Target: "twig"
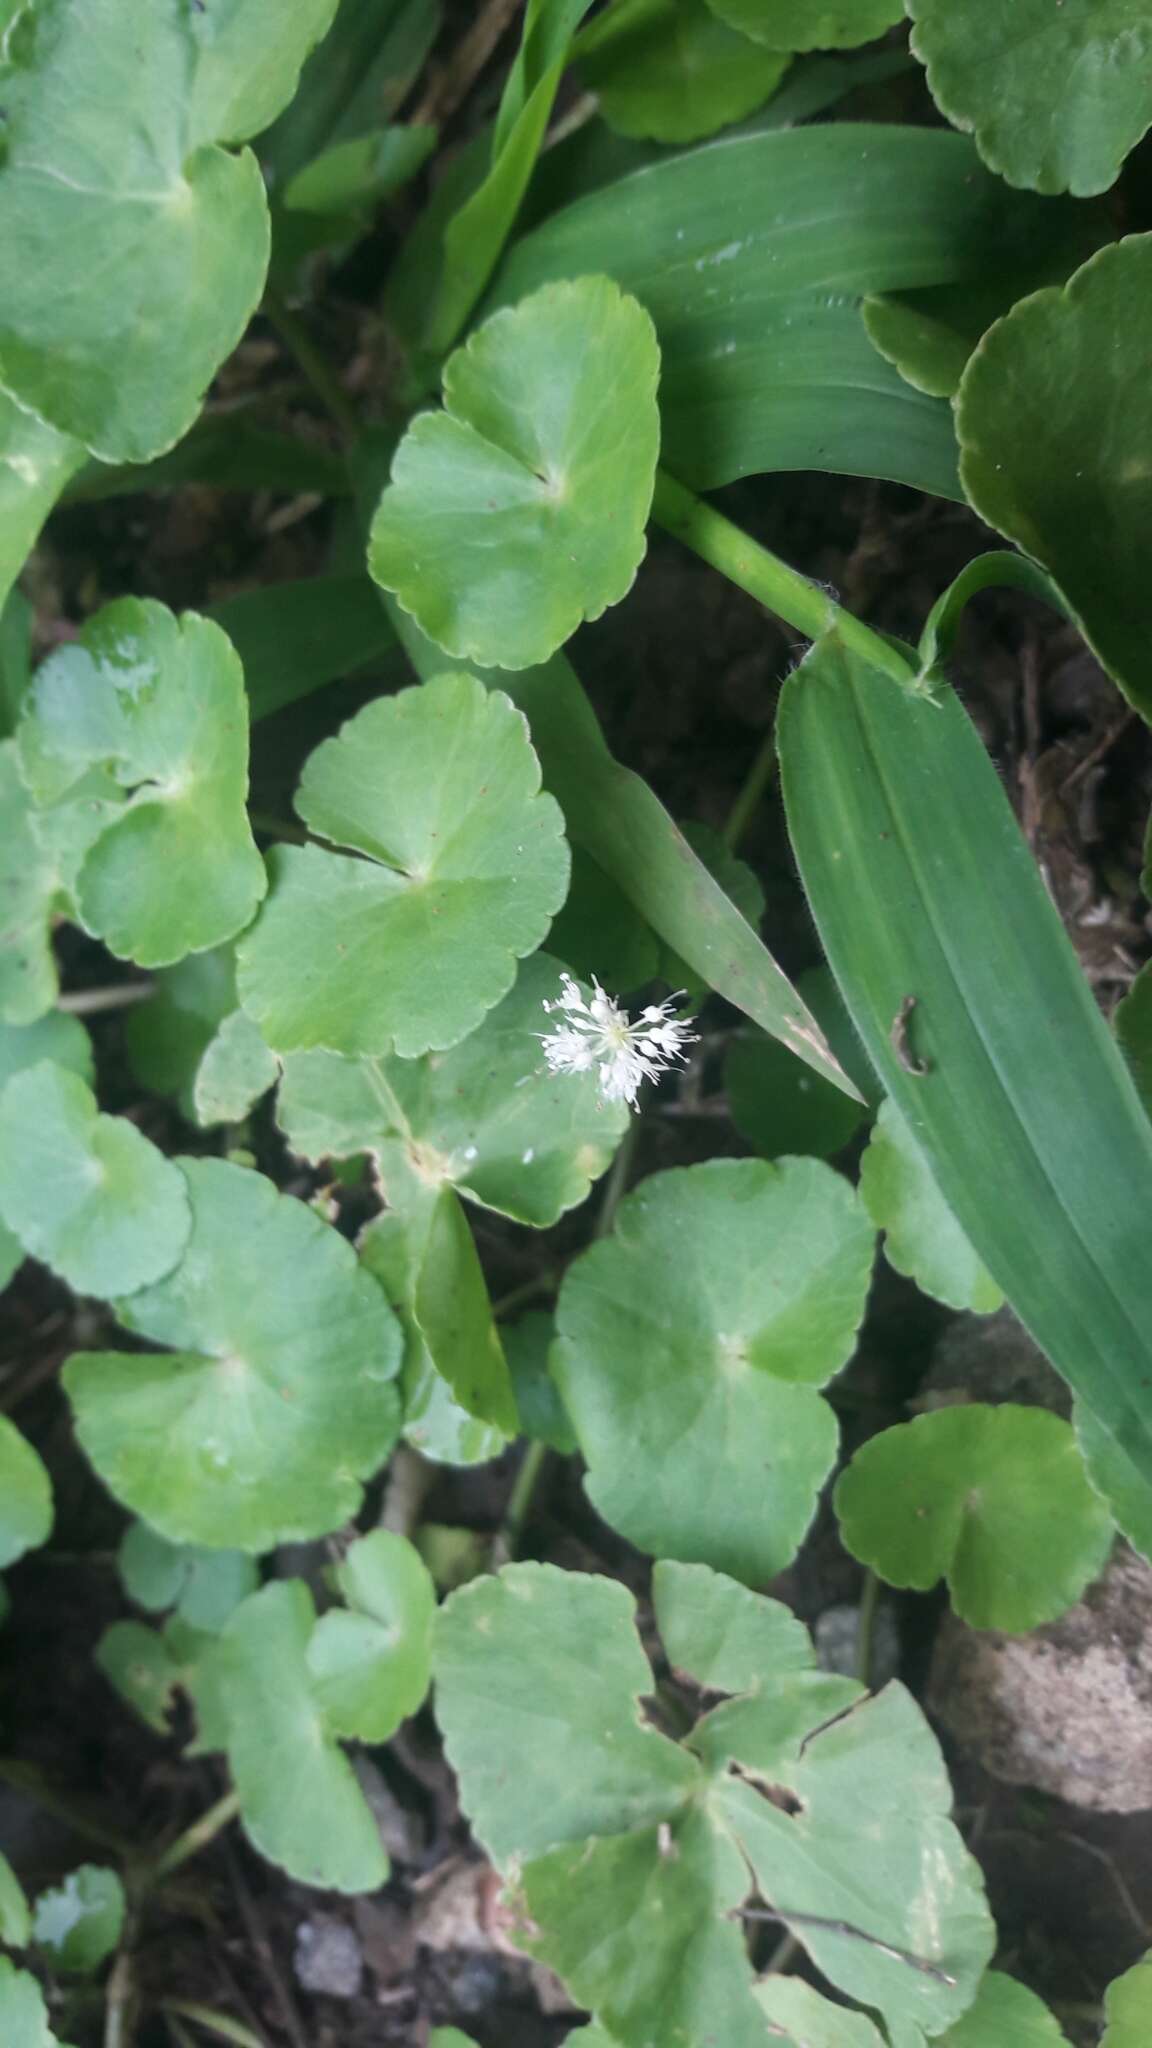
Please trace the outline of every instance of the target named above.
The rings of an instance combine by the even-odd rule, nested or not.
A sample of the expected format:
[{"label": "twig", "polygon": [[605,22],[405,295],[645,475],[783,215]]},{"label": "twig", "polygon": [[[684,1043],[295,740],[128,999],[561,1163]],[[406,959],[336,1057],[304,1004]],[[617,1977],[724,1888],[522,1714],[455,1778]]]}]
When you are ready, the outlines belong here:
[{"label": "twig", "polygon": [[165,2011],[164,2016],[166,2025],[176,2048],[196,2048],[192,2037],[185,2028],[179,2018],[169,2011]]},{"label": "twig", "polygon": [[954,1987],[958,1980],[937,1966],[842,1920],[792,1911],[767,1908],[737,1908],[727,1917],[811,1927],[863,1942],[895,1960],[950,1987]]},{"label": "twig", "polygon": [[150,980],[124,983],[105,987],[60,994],[57,1007],[63,1012],[77,1016],[91,1015],[131,1006],[147,1000],[154,992],[155,984]]},{"label": "twig", "polygon": [[105,2019],[102,2048],[131,2048],[134,2032],[136,1992],[131,1943],[132,1935],[126,1926],[122,1944],[109,1976],[105,1996]]},{"label": "twig", "polygon": [[278,1967],[261,1917],[245,1880],[238,1860],[230,1844],[225,1844],[225,1852],[230,1880],[251,1942],[259,1958],[273,1993],[285,2031],[295,2048],[308,2048],[307,2039],[290,1989]]},{"label": "twig", "polygon": [[239,1795],[233,1789],[212,1805],[188,1828],[178,1836],[151,1866],[148,1877],[153,1884],[168,1876],[212,1841],[238,1814],[240,1807]]},{"label": "twig", "polygon": [[869,1568],[865,1574],[858,1614],[855,1647],[855,1677],[866,1686],[871,1682],[873,1639],[880,1584],[877,1574]]},{"label": "twig", "polygon": [[419,1521],[424,1501],[436,1478],[436,1468],[412,1447],[402,1443],[397,1448],[390,1463],[378,1520],[381,1528],[409,1538]]},{"label": "twig", "polygon": [[187,2019],[239,2048],[267,2048],[267,2044],[261,2036],[248,2027],[226,2015],[192,2001],[178,2000],[165,2000],[160,2002],[160,2010],[166,2018]]},{"label": "twig", "polygon": [[411,118],[412,125],[445,125],[469,92],[502,36],[510,25],[520,7],[520,0],[488,0],[437,77],[433,78]]}]

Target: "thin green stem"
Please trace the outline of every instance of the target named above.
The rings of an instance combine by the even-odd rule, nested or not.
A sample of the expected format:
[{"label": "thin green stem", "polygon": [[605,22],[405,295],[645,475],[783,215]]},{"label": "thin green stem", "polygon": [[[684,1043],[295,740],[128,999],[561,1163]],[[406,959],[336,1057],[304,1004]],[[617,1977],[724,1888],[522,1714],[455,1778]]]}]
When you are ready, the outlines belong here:
[{"label": "thin green stem", "polygon": [[764,795],[775,765],[776,753],[774,730],[770,727],[752,762],[745,780],[734,801],[724,825],[721,836],[728,850],[735,852]]},{"label": "thin green stem", "polygon": [[630,1122],[604,1182],[602,1197],[593,1234],[594,1240],[600,1240],[610,1233],[620,1201],[626,1191],[637,1146],[640,1120],[635,1115]]},{"label": "thin green stem", "polygon": [[360,437],[362,426],[358,413],[324,354],[314,341],[306,326],[273,288],[267,288],[262,309],[298,364],[305,377],[344,437],[351,443]]},{"label": "thin green stem", "polygon": [[234,1791],[230,1791],[208,1809],[187,1829],[173,1841],[152,1865],[149,1874],[153,1883],[165,1878],[205,1847],[236,1817],[240,1808],[239,1795]]},{"label": "thin green stem", "polygon": [[161,2001],[160,2010],[166,2016],[186,2019],[239,2048],[266,2048],[266,2044],[260,2035],[240,2022],[195,2002],[173,1999]]},{"label": "thin green stem", "polygon": [[505,1318],[526,1303],[552,1291],[556,1285],[556,1274],[549,1268],[526,1280],[499,1297],[493,1304],[492,1311],[494,1319],[498,1321]]},{"label": "thin green stem", "polygon": [[876,1573],[869,1569],[865,1574],[860,1603],[855,1645],[855,1677],[866,1686],[870,1685],[871,1677],[874,1632],[880,1587],[880,1581]]},{"label": "thin green stem", "polygon": [[492,1548],[492,1568],[496,1569],[516,1556],[536,1491],[549,1458],[549,1447],[537,1439],[527,1445]]},{"label": "thin green stem", "polygon": [[795,570],[662,470],[657,471],[652,513],[654,521],[767,608],[813,641],[834,628],[846,646],[909,690],[914,684],[914,672],[910,664],[890,643],[842,607],[820,587]]}]

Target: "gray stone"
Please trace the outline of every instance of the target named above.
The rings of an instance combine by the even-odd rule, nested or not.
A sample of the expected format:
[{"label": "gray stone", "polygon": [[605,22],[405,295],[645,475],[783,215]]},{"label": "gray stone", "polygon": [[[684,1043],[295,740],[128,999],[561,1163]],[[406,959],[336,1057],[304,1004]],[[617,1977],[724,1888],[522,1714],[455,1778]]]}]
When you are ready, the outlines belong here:
[{"label": "gray stone", "polygon": [[1102,1578],[1060,1620],[1021,1637],[971,1629],[950,1615],[937,1641],[929,1687],[929,1705],[937,1717],[992,1775],[1009,1783],[1030,1785],[1081,1807],[1103,1812],[1128,1813],[1152,1809],[1152,1567],[1122,1544]]},{"label": "gray stone", "polygon": [[348,1923],[334,1916],[318,1914],[298,1926],[296,1937],[294,1964],[297,1981],[308,1991],[338,1998],[353,1998],[360,1992],[363,1972],[363,1955],[358,1935]]},{"label": "gray stone", "polygon": [[934,1349],[931,1364],[915,1406],[927,1410],[964,1398],[994,1404],[1009,1402],[1045,1407],[1067,1418],[1072,1401],[1067,1387],[1009,1307],[986,1317],[964,1312],[951,1321]]}]

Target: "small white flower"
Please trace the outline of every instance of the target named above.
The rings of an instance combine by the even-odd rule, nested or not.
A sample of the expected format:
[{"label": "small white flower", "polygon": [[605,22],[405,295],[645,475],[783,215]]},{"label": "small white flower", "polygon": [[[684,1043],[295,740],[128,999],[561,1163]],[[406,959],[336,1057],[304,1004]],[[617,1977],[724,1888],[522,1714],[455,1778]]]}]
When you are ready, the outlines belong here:
[{"label": "small white flower", "polygon": [[624,1101],[635,1108],[641,1085],[686,1058],[685,1047],[698,1037],[672,1013],[676,996],[660,1004],[646,1006],[635,1023],[593,978],[593,994],[587,999],[569,973],[562,975],[560,997],[542,1004],[547,1013],[559,1012],[560,1020],[549,1034],[539,1034],[548,1066],[555,1073],[584,1073],[597,1069],[602,1097],[608,1101]]}]

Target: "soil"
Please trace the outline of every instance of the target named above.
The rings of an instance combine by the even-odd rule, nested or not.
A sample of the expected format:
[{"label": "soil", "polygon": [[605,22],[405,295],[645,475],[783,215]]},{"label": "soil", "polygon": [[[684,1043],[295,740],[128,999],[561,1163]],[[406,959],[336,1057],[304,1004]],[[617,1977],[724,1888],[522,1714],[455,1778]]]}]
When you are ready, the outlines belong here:
[{"label": "soil", "polygon": [[[489,1877],[471,1846],[427,1711],[363,1764],[396,1870],[380,1897],[354,1902],[294,1886],[231,1831],[186,1867],[142,1919],[133,1960],[137,2048],[179,2048],[155,2001],[181,1999],[233,2016],[271,2048],[423,2048],[430,2025],[454,2023],[487,2048],[551,2048],[578,2019],[502,1940]],[[150,1734],[115,1697],[91,1659],[101,1629],[127,1611],[113,1560],[124,1521],[75,1448],[56,1373],[71,1351],[103,1340],[108,1318],[27,1264],[4,1299],[0,1345],[0,1408],[15,1415],[51,1467],[59,1511],[52,1541],[9,1573],[12,1614],[0,1640],[4,1677],[0,1840],[32,1891],[102,1851],[102,1835],[162,1846],[222,1791],[213,1765],[182,1761],[179,1741]],[[981,596],[966,616],[954,676],[1000,770],[1103,1007],[1110,1011],[1150,951],[1148,909],[1139,888],[1144,828],[1152,799],[1152,743],[1070,629],[1017,593]],[[580,635],[572,652],[617,756],[643,773],[676,817],[721,824],[773,715],[777,687],[799,653],[787,631],[671,542],[655,537],[631,598]],[[1001,1963],[1059,2004],[1070,2037],[1096,2040],[1090,2015],[1106,1983],[1152,1943],[1152,1814],[1087,1814],[1040,1793],[996,1782],[946,1737],[964,1831],[984,1867],[1001,1932]],[[234,590],[322,569],[334,516],[326,505],[187,488],[56,515],[28,577],[42,649],[68,636],[97,605],[126,590],[201,608]],[[915,637],[934,598],[990,537],[970,512],[893,486],[820,476],[770,476],[722,493],[724,509],[886,631]],[[837,1386],[847,1444],[905,1415],[951,1317],[881,1265],[858,1357]],[[552,1458],[523,1537],[526,1554],[617,1575],[642,1596],[648,1565],[591,1512],[575,1461]],[[769,793],[741,849],[765,889],[765,936],[791,974],[819,959],[774,793]],[[295,764],[377,685],[361,679],[332,687],[256,730],[253,778],[261,808],[284,810]],[[711,1060],[698,1118],[655,1112],[643,1120],[634,1176],[744,1146],[727,1121]],[[426,1520],[488,1540],[499,1525],[516,1467],[514,1451],[487,1468],[434,1473],[422,1507]],[[213,1140],[182,1124],[172,1104],[141,1095],[124,1055],[120,1017],[92,1019],[105,1101],[172,1149],[201,1150]],[[326,431],[277,342],[258,326],[224,377],[216,402],[259,388],[279,423],[317,437]],[[809,1622],[859,1594],[860,1576],[824,1512],[778,1592]],[[587,1241],[588,1213],[541,1235],[483,1218],[477,1232],[495,1293],[519,1286]],[[368,273],[377,244],[334,279],[318,323],[355,382],[372,385]],[[942,1601],[893,1599],[904,1679],[923,1694]],[[68,933],[61,942],[70,987],[107,983],[123,971],[90,943]],[[69,2040],[90,2048],[103,2037],[98,2003],[69,2010]],[[283,1183],[287,1166],[266,1123],[252,1143]],[[737,1019],[716,1001],[705,1020],[718,1045]],[[1149,179],[1143,159],[1130,174],[1137,214]]]}]

